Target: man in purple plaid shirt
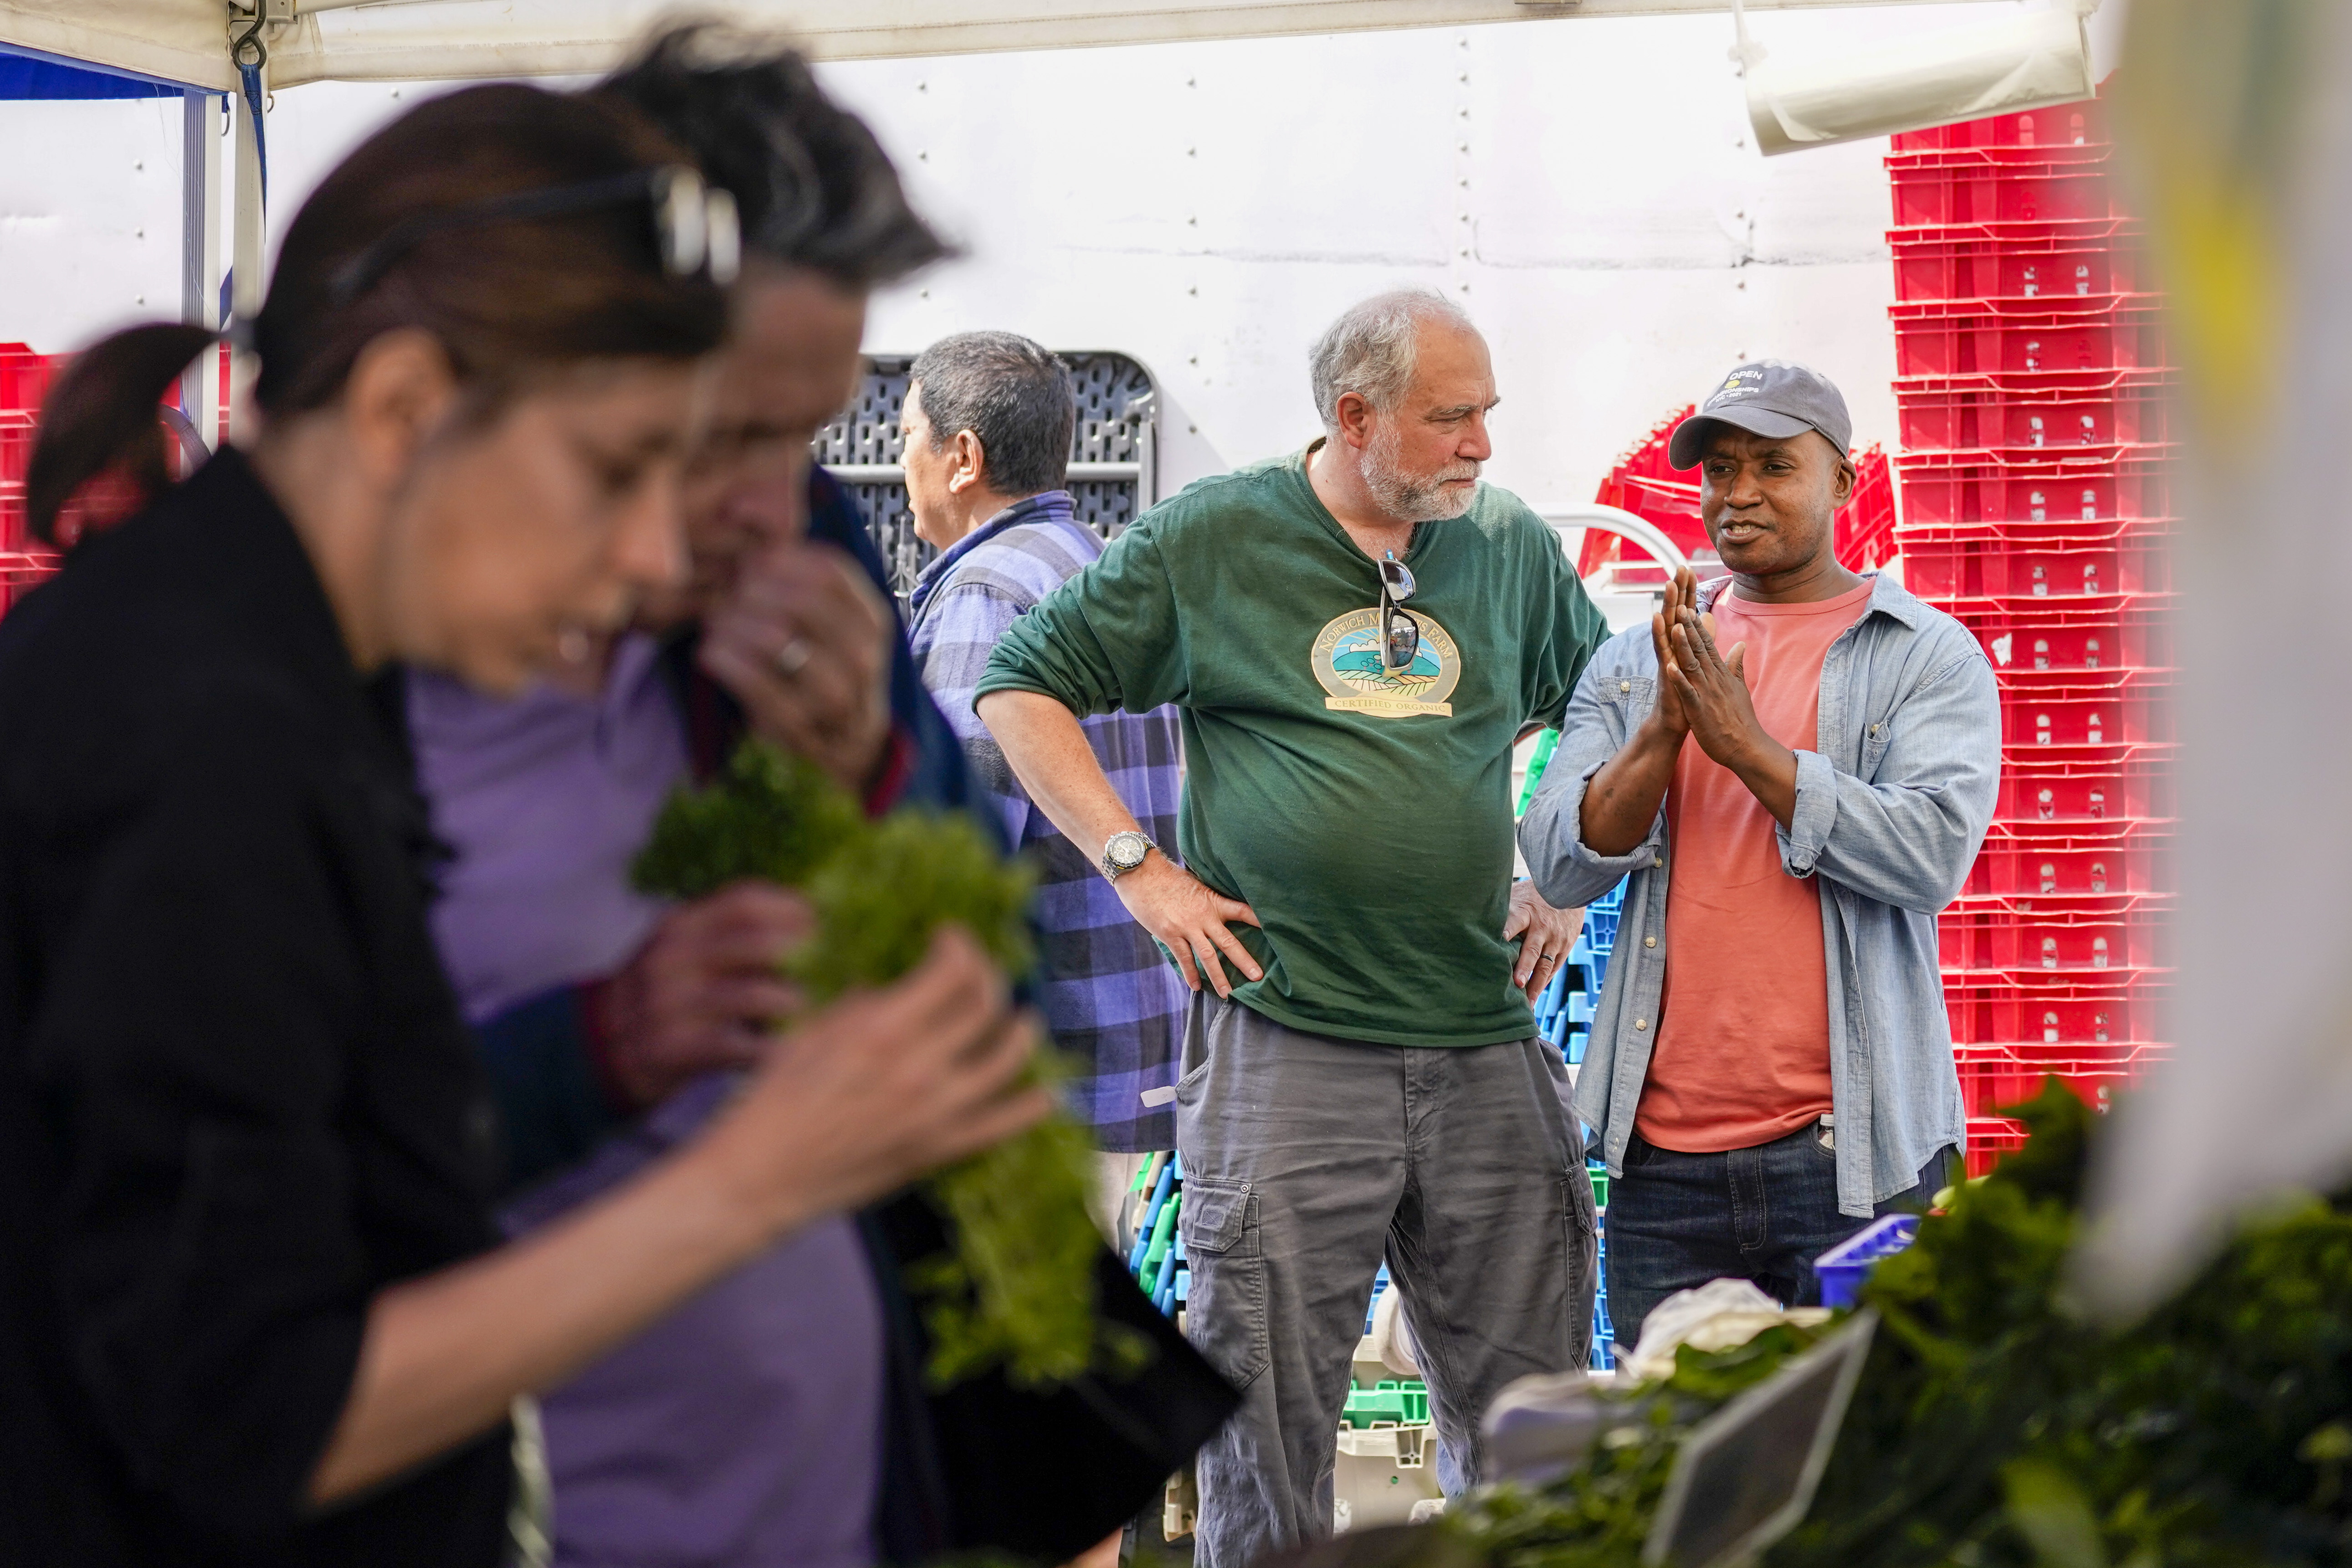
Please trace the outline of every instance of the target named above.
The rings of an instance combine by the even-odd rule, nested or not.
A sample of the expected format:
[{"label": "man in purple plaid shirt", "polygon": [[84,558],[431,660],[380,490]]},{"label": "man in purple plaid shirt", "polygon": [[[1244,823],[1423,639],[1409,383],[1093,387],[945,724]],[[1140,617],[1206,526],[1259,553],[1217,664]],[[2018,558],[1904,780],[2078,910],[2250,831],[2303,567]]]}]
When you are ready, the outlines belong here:
[{"label": "man in purple plaid shirt", "polygon": [[[1065,482],[1076,407],[1065,364],[1037,343],[1007,332],[967,332],[940,341],[915,362],[902,416],[907,492],[918,535],[944,552],[924,572],[911,595],[909,637],[923,681],[961,742],[978,787],[995,802],[1014,847],[1029,851],[1041,874],[1036,910],[1043,941],[1044,1009],[1055,1046],[1078,1065],[1066,1090],[1072,1111],[1090,1124],[1106,1152],[1129,1153],[1172,1148],[1175,1067],[1189,989],[1093,862],[1034,806],[973,709],[973,693],[999,639],[1013,621],[1099,556],[1103,541],[1076,520]],[[1172,705],[1140,715],[1118,711],[1085,720],[1083,729],[1115,790],[1148,835],[1172,846],[1181,792],[1180,721]]]}]

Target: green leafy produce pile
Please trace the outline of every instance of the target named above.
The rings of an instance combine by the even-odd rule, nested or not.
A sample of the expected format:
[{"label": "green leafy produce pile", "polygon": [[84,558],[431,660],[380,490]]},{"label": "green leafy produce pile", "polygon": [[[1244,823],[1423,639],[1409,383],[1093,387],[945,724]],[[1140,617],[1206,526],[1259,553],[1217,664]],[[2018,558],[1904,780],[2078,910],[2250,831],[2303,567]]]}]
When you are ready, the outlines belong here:
[{"label": "green leafy produce pile", "polygon": [[1917,1246],[1877,1266],[1864,1296],[1885,1318],[1812,1516],[1772,1557],[1777,1568],[1839,1564],[2155,1568],[2340,1562],[2352,1551],[2352,1498],[2342,1484],[2352,1435],[2352,1213],[2313,1200],[2247,1230],[2168,1305],[2123,1333],[2106,1333],[2074,1320],[2055,1301],[2063,1264],[2073,1240],[2093,1115],[2054,1082],[2021,1112],[2035,1136],[1990,1177],[1962,1191],[1948,1216],[1924,1224]]},{"label": "green leafy produce pile", "polygon": [[[2352,1213],[2314,1200],[2247,1230],[2173,1301],[2127,1331],[2109,1333],[2076,1321],[2057,1304],[2095,1118],[2055,1082],[2021,1113],[2034,1130],[2025,1148],[1924,1224],[1916,1245],[1877,1267],[1863,1297],[1885,1320],[1809,1519],[1767,1556],[1770,1568],[2231,1568],[2352,1562]],[[1574,1474],[1543,1489],[1498,1487],[1460,1502],[1413,1561],[1527,1568],[1633,1568],[1681,1436],[1733,1394],[1769,1374],[1813,1336],[1777,1328],[1740,1350],[1703,1356],[1685,1349],[1670,1380],[1611,1396],[1625,1417]]]},{"label": "green leafy produce pile", "polygon": [[[877,824],[814,765],[748,741],[709,790],[679,790],[666,805],[634,871],[641,890],[677,899],[698,898],[746,877],[801,888],[816,911],[817,936],[785,960],[784,970],[818,1005],[854,987],[887,984],[915,967],[940,923],[962,924],[1011,974],[1028,968],[1032,947],[1024,916],[1033,884],[1026,868],[1004,861],[967,818],[905,809]],[[1084,1129],[1059,1113],[1023,1134],[934,1174],[924,1187],[950,1221],[955,1248],[908,1270],[933,1343],[927,1375],[943,1388],[999,1363],[1024,1387],[1066,1383],[1095,1368],[1131,1369],[1141,1342],[1130,1331],[1098,1320],[1095,1266],[1100,1241],[1086,1207],[1092,1142]]]}]

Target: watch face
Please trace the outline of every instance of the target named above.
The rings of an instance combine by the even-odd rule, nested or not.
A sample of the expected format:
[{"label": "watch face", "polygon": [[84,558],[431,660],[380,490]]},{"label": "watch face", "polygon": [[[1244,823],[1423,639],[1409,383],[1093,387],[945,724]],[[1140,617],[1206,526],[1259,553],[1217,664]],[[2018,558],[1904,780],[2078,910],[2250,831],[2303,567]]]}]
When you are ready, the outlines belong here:
[{"label": "watch face", "polygon": [[1130,869],[1141,864],[1149,850],[1149,842],[1140,833],[1124,832],[1112,837],[1106,847],[1107,859],[1122,869]]}]

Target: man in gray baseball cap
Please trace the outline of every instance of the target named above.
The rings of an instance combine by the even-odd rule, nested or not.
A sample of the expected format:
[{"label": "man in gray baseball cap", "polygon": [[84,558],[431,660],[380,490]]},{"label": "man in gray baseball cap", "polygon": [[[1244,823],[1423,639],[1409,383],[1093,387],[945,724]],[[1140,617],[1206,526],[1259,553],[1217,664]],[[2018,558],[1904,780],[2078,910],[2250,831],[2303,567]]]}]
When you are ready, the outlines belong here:
[{"label": "man in gray baseball cap", "polygon": [[1805,367],[1765,360],[1734,369],[1671,437],[1673,466],[1700,468],[1700,517],[1730,574],[1701,584],[1681,571],[1650,626],[1622,633],[1596,654],[1568,708],[1558,749],[1520,828],[1520,845],[1537,888],[1556,905],[1586,902],[1627,878],[1620,932],[1578,1082],[1576,1110],[1599,1136],[1612,1177],[1606,1256],[1612,1326],[1629,1345],[1660,1300],[1723,1276],[1749,1279],[1787,1305],[1818,1300],[1812,1259],[1889,1208],[1924,1208],[1955,1171],[1965,1131],[1937,964],[1936,914],[1961,888],[1990,817],[1998,785],[2000,731],[1994,677],[1973,636],[1881,574],[1859,575],[1834,559],[1833,517],[1854,486],[1846,405],[1832,384]]}]

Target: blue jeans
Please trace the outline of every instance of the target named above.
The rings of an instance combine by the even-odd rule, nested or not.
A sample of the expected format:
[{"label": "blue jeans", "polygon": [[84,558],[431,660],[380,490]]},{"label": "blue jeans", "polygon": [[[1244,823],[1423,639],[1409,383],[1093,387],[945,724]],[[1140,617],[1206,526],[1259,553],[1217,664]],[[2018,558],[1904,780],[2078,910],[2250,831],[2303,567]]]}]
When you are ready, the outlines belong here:
[{"label": "blue jeans", "polygon": [[[1606,1287],[1612,1326],[1618,1343],[1633,1346],[1649,1312],[1670,1295],[1722,1278],[1747,1279],[1785,1306],[1818,1304],[1813,1259],[1868,1225],[1838,1210],[1835,1152],[1823,1128],[1809,1126],[1769,1143],[1721,1152],[1688,1153],[1656,1148],[1635,1132],[1630,1139],[1621,1177],[1612,1183],[1605,1222]],[[1877,1213],[1925,1212],[1940,1188],[1958,1177],[1957,1151],[1948,1148],[1930,1159],[1914,1187],[1877,1205]]]}]

